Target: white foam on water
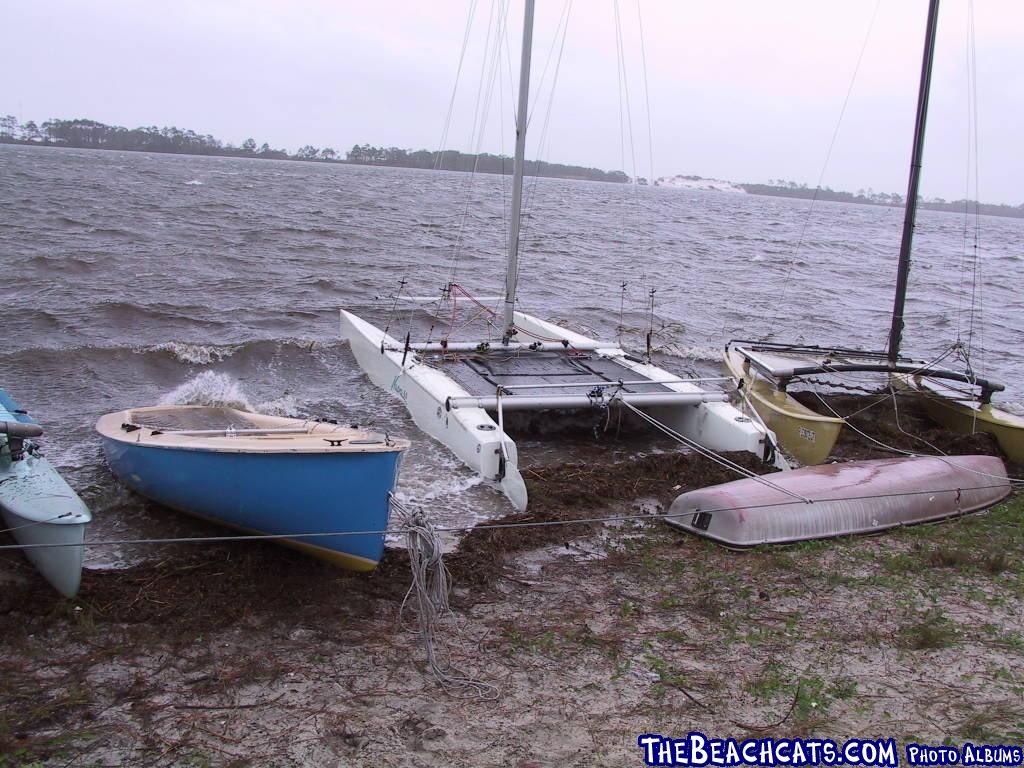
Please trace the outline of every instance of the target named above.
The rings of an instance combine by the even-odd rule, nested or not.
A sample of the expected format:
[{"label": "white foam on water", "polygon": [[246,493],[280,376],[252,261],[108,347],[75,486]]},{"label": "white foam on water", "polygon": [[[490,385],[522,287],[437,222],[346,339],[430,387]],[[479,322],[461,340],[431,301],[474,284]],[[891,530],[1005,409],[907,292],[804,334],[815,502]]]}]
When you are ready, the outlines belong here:
[{"label": "white foam on water", "polygon": [[293,395],[287,394],[275,399],[262,402],[255,406],[255,411],[262,414],[285,417],[299,417],[299,403]]},{"label": "white foam on water", "polygon": [[195,344],[191,344],[183,342],[172,341],[151,347],[142,348],[141,352],[158,351],[167,351],[176,359],[181,362],[194,365],[206,365],[224,360],[235,354],[240,346],[222,346]]},{"label": "white foam on water", "polygon": [[253,407],[238,382],[228,375],[211,371],[204,371],[180,385],[159,400],[161,405],[193,405],[222,406],[252,411]]},{"label": "white foam on water", "polygon": [[[420,504],[451,496],[458,496],[483,483],[483,477],[466,469],[465,474],[452,472],[440,476],[434,475],[424,484],[422,476],[408,477],[404,471],[399,483],[399,487],[395,494],[399,501]],[[418,486],[413,489],[412,485]]]},{"label": "white foam on water", "polygon": [[716,347],[696,345],[692,346],[681,345],[670,343],[657,350],[669,356],[687,360],[717,362],[721,360],[723,356],[722,350]]},{"label": "white foam on water", "polygon": [[184,185],[194,186],[198,186],[203,185],[203,182],[199,180],[195,179],[194,179],[184,183],[186,184]]},{"label": "white foam on water", "polygon": [[994,403],[996,407],[1014,415],[1024,416],[1024,402],[1020,401],[1011,401],[1007,402],[996,402]]}]

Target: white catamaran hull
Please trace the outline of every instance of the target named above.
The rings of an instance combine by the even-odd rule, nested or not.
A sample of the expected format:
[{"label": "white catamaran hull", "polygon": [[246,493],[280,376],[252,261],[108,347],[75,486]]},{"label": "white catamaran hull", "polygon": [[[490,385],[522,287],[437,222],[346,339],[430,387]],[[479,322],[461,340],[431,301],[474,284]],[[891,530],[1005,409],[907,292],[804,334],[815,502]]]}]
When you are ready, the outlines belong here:
[{"label": "white catamaran hull", "polygon": [[[341,310],[341,336],[348,340],[358,363],[374,383],[401,399],[419,428],[448,447],[468,466],[487,480],[498,482],[516,509],[525,510],[528,500],[527,490],[519,470],[517,446],[483,407],[449,407],[452,400],[471,398],[470,393],[443,372],[421,362],[414,351],[403,351],[401,343],[348,311]],[[772,439],[767,432],[726,402],[696,402],[690,405],[644,406],[643,410],[667,426],[715,451],[747,451],[763,457],[769,454]],[[628,359],[620,348],[594,348],[594,340],[517,311],[514,323],[523,331],[594,349],[594,354],[623,367],[623,378],[639,377],[662,383],[671,392],[691,394],[700,399],[701,389],[658,367]]]},{"label": "white catamaran hull", "polygon": [[484,409],[475,408],[445,409],[448,397],[468,397],[469,393],[443,373],[419,362],[414,353],[396,352],[387,348],[401,347],[400,343],[378,328],[342,309],[341,314],[341,337],[349,341],[351,349],[358,363],[374,384],[390,392],[404,402],[413,420],[421,430],[447,446],[468,466],[484,478],[500,482],[502,489],[517,510],[525,510],[527,502],[527,491],[519,470],[515,443],[504,434]]}]

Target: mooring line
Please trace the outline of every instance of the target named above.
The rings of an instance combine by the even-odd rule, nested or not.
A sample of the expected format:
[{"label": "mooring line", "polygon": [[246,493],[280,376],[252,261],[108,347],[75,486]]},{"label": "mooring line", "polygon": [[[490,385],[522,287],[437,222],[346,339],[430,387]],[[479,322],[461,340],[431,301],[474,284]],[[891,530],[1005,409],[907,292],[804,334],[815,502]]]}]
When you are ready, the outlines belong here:
[{"label": "mooring line", "polygon": [[[411,528],[390,528],[376,530],[321,532],[285,534],[254,534],[218,536],[159,538],[139,539],[84,541],[80,543],[52,543],[0,545],[0,551],[7,550],[72,547],[117,546],[231,542],[236,541],[273,541],[277,540],[374,535],[409,535]],[[566,520],[549,520],[478,524],[471,526],[438,526],[433,529],[440,533],[468,533],[479,530],[493,530],[597,524],[615,522],[646,521],[695,516],[699,511],[674,513],[650,513],[577,518]],[[802,497],[797,496],[794,501],[779,501],[753,505],[738,505],[702,510],[709,513],[729,511],[748,511],[800,504],[813,504],[840,501],[855,501],[950,493],[962,493],[966,490],[989,490],[1005,487],[1001,483],[968,488],[929,489],[857,496],[842,496],[804,501]],[[1019,482],[1013,478],[1006,479]]]}]

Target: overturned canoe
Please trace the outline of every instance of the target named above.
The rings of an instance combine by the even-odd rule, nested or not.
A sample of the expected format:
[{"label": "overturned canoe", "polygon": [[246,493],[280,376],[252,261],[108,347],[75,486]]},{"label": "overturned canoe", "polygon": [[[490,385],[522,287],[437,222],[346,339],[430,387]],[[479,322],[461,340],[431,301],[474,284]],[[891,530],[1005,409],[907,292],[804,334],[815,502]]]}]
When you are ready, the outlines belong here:
[{"label": "overturned canoe", "polygon": [[986,508],[1009,496],[1011,488],[1002,460],[995,456],[964,456],[899,458],[828,464],[740,480],[681,494],[672,504],[665,521],[671,525],[735,548],[876,532],[898,526],[933,521]]},{"label": "overturned canoe", "polygon": [[158,406],[132,409],[102,416],[97,425],[107,460],[114,473],[133,490],[164,505],[204,519],[247,532],[282,536],[279,542],[351,570],[373,570],[382,555],[390,508],[390,498],[408,442],[364,430],[325,422],[269,416],[220,407],[192,406]]}]

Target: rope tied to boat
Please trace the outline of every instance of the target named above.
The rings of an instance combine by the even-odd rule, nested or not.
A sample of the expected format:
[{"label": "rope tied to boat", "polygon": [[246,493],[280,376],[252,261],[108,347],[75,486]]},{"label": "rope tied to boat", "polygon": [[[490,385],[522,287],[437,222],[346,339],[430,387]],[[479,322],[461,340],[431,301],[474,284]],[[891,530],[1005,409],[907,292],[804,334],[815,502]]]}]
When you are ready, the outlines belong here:
[{"label": "rope tied to boat", "polygon": [[[72,517],[76,517],[78,513],[74,512],[66,512],[50,518],[36,521],[31,521],[23,524],[10,527],[4,529],[0,529],[0,534],[7,533],[39,526],[47,525],[66,518]],[[7,479],[0,482],[0,483],[7,482]]]},{"label": "rope tied to boat", "polygon": [[717,452],[686,436],[675,430],[616,395],[611,401],[618,402],[630,411],[674,440],[716,463],[739,474],[744,477],[754,480],[783,494],[794,498],[805,503],[813,503],[812,499],[785,488],[745,468]]},{"label": "rope tied to boat", "polygon": [[453,615],[450,606],[451,576],[443,560],[443,547],[439,531],[429,520],[421,508],[410,509],[391,494],[390,501],[404,528],[412,575],[412,582],[399,610],[399,621],[402,622],[407,606],[413,599],[419,628],[409,630],[419,635],[426,655],[427,667],[434,678],[447,693],[463,698],[473,698],[486,701],[496,700],[500,694],[497,686],[473,678],[452,666],[450,660],[441,661],[438,649],[438,631],[443,620]]}]

